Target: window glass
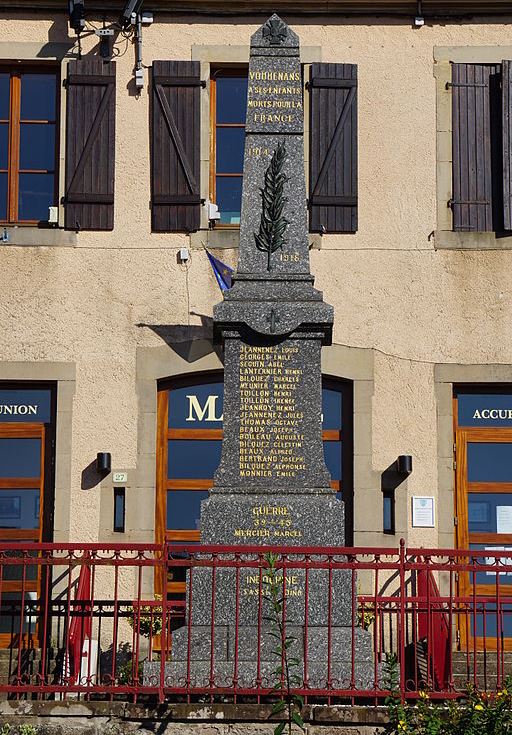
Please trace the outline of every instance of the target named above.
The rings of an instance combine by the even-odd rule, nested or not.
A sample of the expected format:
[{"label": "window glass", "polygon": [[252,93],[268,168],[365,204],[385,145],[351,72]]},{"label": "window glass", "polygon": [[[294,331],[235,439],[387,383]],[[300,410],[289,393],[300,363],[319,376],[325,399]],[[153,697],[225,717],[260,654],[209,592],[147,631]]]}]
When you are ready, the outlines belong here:
[{"label": "window glass", "polygon": [[40,124],[22,123],[20,127],[20,169],[45,170],[53,171],[55,167],[55,124]]},{"label": "window glass", "polygon": [[201,501],[208,497],[208,491],[188,490],[190,491],[167,491],[167,529],[192,529],[199,530]]},{"label": "window glass", "polygon": [[56,76],[53,74],[22,74],[21,79],[21,120],[40,120],[55,121],[56,117]]},{"label": "window glass", "polygon": [[247,97],[247,90],[248,84],[246,76],[236,77],[226,77],[218,76],[216,79],[216,101],[217,123],[234,123],[245,124],[246,119]]},{"label": "window glass", "polygon": [[325,430],[340,430],[342,425],[342,395],[340,391],[324,388],[322,391],[322,428]]},{"label": "window glass", "polygon": [[[496,576],[499,572],[499,580],[500,586],[504,584],[508,585],[512,584],[512,546],[488,543],[484,544],[470,544],[469,548],[473,550],[482,550],[482,557],[475,557],[475,561],[486,568],[485,571],[474,574],[470,573],[470,582],[479,585],[494,585],[496,581]],[[493,556],[493,552],[507,552],[510,551],[510,556],[504,555],[499,557]]]},{"label": "window glass", "polygon": [[[21,603],[22,601],[21,592],[2,592],[0,602],[0,633],[7,634],[14,636],[21,634],[32,633],[36,632],[38,613],[40,613],[40,606],[37,593],[32,591],[25,592],[23,607]],[[23,621],[20,616],[23,608]],[[20,625],[23,627],[20,632]]]},{"label": "window glass", "polygon": [[224,387],[222,382],[211,383],[177,388],[170,392],[168,418],[168,427],[173,428],[188,428],[192,429],[203,428],[222,428],[223,399]]},{"label": "window glass", "polygon": [[0,491],[0,528],[34,529],[39,528],[40,516],[40,502],[39,489],[2,489]]},{"label": "window glass", "polygon": [[0,169],[7,169],[8,167],[8,123],[0,123]]},{"label": "window glass", "polygon": [[6,173],[0,173],[0,220],[7,220],[7,196],[8,174]]},{"label": "window glass", "polygon": [[244,149],[245,130],[242,128],[219,128],[217,132],[216,145],[216,157],[217,173],[239,173],[243,171]]},{"label": "window glass", "polygon": [[342,463],[341,442],[337,441],[324,441],[324,455],[326,464],[331,476],[331,480],[341,481]]},{"label": "window glass", "polygon": [[168,477],[178,479],[207,479],[212,478],[220,462],[221,446],[221,440],[168,440]]},{"label": "window glass", "polygon": [[468,482],[512,482],[512,444],[508,443],[478,442],[468,442],[467,449]]},{"label": "window glass", "polygon": [[0,389],[0,423],[37,422],[49,422],[51,410],[51,391],[43,389],[30,390],[22,389]]},{"label": "window glass", "polygon": [[125,532],[125,488],[114,488],[114,532]]},{"label": "window glass", "polygon": [[[26,72],[17,64],[10,74],[0,74],[0,220],[9,223],[35,223],[48,221],[48,207],[56,205],[56,169],[58,137],[56,123],[58,86],[56,73],[42,73]],[[8,175],[4,172],[8,168]]]},{"label": "window glass", "polygon": [[212,82],[215,86],[216,103],[212,134],[215,142],[215,159],[213,163],[215,182],[215,201],[219,209],[220,217],[218,224],[236,226],[240,224],[242,189],[242,177],[244,153],[245,127],[247,96],[247,78],[245,73],[235,77],[222,70],[213,75]]},{"label": "window glass", "polygon": [[220,224],[227,224],[240,225],[242,188],[242,177],[221,177],[217,176],[216,185],[216,202],[221,215]]},{"label": "window glass", "polygon": [[0,478],[18,477],[35,478],[40,476],[41,448],[41,440],[38,438],[0,438]]},{"label": "window glass", "polygon": [[27,221],[47,221],[49,213],[48,208],[54,204],[54,174],[20,174],[19,179],[19,219]]},{"label": "window glass", "polygon": [[[12,564],[4,564],[2,568],[2,582],[8,581],[10,582],[19,581],[31,582],[37,579],[38,573],[38,564],[26,565],[17,562]],[[10,551],[4,551],[5,556],[15,558],[27,557],[37,557],[38,551],[30,551],[25,554],[24,552]],[[27,540],[15,540],[9,539],[9,544],[14,545],[18,543],[23,547]]]},{"label": "window glass", "polygon": [[499,533],[512,534],[512,494],[506,493],[468,493],[468,525],[470,533]]},{"label": "window glass", "polygon": [[0,120],[8,120],[9,116],[10,98],[10,75],[5,73],[0,73]]},{"label": "window glass", "polygon": [[458,426],[463,427],[512,427],[512,394],[459,394],[457,397],[458,415]]}]

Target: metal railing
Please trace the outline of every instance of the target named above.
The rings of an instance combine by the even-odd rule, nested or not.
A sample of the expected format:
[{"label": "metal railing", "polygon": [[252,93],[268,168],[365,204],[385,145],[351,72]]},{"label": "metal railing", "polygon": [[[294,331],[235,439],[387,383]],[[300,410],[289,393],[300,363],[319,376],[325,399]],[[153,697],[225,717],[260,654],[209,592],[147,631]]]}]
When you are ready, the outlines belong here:
[{"label": "metal railing", "polygon": [[[412,699],[427,688],[432,698],[455,698],[464,693],[468,683],[484,689],[501,688],[512,671],[512,560],[507,551],[415,549],[357,548],[166,545],[40,544],[0,543],[0,694],[13,698],[152,698],[186,701],[266,701],[288,686],[311,702],[356,702],[381,703],[389,693],[389,671],[394,668],[399,696]],[[289,653],[275,652],[275,633],[290,640]],[[294,678],[289,682],[283,672],[293,659]],[[277,614],[269,600],[273,592],[281,600]],[[159,597],[153,591],[166,585],[167,594]]]}]

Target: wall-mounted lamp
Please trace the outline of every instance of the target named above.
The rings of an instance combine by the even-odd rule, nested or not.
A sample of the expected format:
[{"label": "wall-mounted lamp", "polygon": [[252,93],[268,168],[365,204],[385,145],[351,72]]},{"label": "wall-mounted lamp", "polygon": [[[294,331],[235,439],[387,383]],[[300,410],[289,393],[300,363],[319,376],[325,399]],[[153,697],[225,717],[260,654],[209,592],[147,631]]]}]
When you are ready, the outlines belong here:
[{"label": "wall-mounted lamp", "polygon": [[383,532],[387,534],[395,534],[395,491],[399,486],[412,472],[413,467],[411,455],[399,455],[395,461],[382,473],[381,480],[381,488],[383,495]]},{"label": "wall-mounted lamp", "polygon": [[397,472],[409,476],[412,472],[412,455],[399,455],[396,462]]},{"label": "wall-mounted lamp", "polygon": [[110,473],[111,469],[111,453],[107,452],[98,452],[96,460],[96,469],[99,474],[105,474]]}]

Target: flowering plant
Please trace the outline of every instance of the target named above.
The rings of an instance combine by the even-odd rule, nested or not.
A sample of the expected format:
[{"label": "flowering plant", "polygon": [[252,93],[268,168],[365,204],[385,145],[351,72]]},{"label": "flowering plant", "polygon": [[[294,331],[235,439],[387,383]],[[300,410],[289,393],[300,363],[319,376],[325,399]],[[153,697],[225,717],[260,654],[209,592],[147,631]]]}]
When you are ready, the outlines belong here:
[{"label": "flowering plant", "polygon": [[[128,607],[127,621],[132,628],[144,637],[151,638],[160,634],[162,630],[162,605],[140,605],[134,608],[133,606]],[[155,595],[155,600],[162,600],[162,595]]]},{"label": "flowering plant", "polygon": [[402,702],[398,692],[398,669],[396,656],[389,656],[384,667],[385,686],[392,692],[386,701],[389,720],[386,731],[390,735],[512,735],[512,680],[508,680],[502,689],[494,693],[481,692],[472,686],[468,686],[464,698],[447,704],[440,702],[433,702],[429,692],[425,690],[419,692],[419,698],[416,703]]}]

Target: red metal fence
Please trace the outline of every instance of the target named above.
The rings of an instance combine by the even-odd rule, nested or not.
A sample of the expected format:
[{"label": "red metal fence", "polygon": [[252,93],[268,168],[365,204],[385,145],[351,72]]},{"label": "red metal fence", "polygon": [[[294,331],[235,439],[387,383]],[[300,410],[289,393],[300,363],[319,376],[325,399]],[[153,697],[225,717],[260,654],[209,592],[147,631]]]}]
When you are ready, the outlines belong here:
[{"label": "red metal fence", "polygon": [[[0,680],[0,693],[11,698],[151,698],[191,701],[239,700],[266,701],[279,687],[289,687],[311,702],[381,702],[390,692],[390,674],[396,676],[397,690],[403,698],[414,698],[425,688],[436,698],[459,697],[469,684],[487,689],[501,688],[512,669],[512,559],[506,550],[442,550],[365,548],[320,548],[212,547],[182,544],[158,545],[41,544],[1,543],[0,548]],[[155,597],[155,580],[170,580],[186,591]]]}]

